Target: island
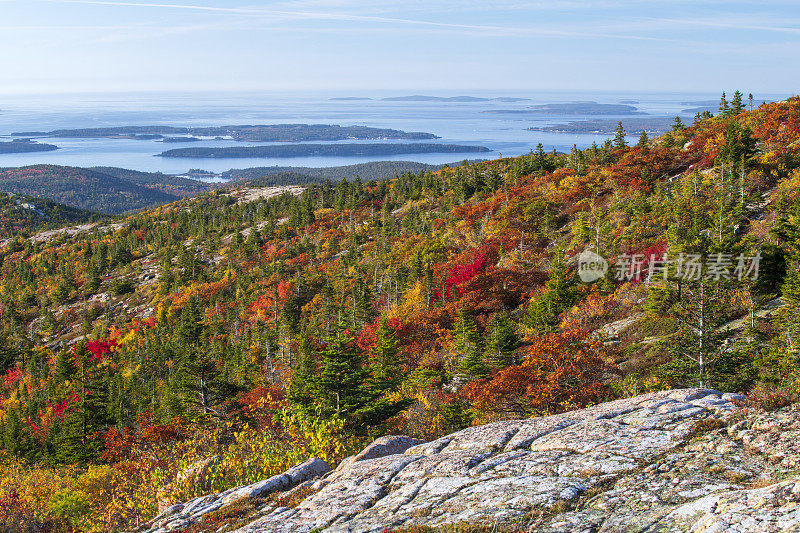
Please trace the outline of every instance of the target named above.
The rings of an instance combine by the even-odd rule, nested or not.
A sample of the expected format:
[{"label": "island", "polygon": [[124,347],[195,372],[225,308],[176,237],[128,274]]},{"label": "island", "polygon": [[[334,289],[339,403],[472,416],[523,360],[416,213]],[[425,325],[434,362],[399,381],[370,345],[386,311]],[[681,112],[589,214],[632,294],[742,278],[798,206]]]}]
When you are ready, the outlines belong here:
[{"label": "island", "polygon": [[[566,123],[532,127],[526,129],[529,131],[536,131],[556,133],[583,134],[614,134],[620,121],[611,119],[599,119],[595,120],[571,121]],[[628,133],[645,131],[649,133],[662,133],[670,130],[674,124],[674,118],[658,117],[660,118],[634,118],[622,120],[623,127]]]},{"label": "island", "polygon": [[58,146],[50,144],[40,143],[26,139],[16,139],[8,142],[0,142],[0,154],[32,153],[33,152],[44,152],[57,150]]},{"label": "island", "polygon": [[381,99],[382,101],[399,102],[450,102],[463,103],[484,102],[497,101],[509,103],[530,100],[527,98],[507,97],[487,98],[467,96],[442,97],[422,95],[411,95],[409,96],[389,97]]},{"label": "island", "polygon": [[533,114],[556,115],[640,115],[647,114],[637,110],[635,106],[620,104],[604,104],[591,101],[586,102],[558,103],[530,106],[524,109],[514,109],[488,110],[483,112],[489,113],[506,114]]},{"label": "island", "polygon": [[160,142],[169,143],[185,143],[201,141],[201,139],[197,137],[187,136],[179,136],[175,137],[163,137]]},{"label": "island", "polygon": [[475,153],[490,152],[489,147],[430,143],[354,143],[352,144],[299,144],[235,147],[204,147],[171,149],[157,155],[161,157],[178,158],[285,158],[317,156],[385,156],[408,154],[452,153]]},{"label": "island", "polygon": [[375,128],[363,126],[348,126],[317,124],[274,124],[272,125],[239,125],[200,127],[181,127],[156,125],[146,126],[132,126],[97,128],[67,129],[54,130],[46,133],[39,132],[35,135],[18,133],[11,134],[17,136],[63,138],[161,139],[165,137],[197,137],[220,138],[243,142],[290,142],[393,139],[402,140],[425,140],[439,138],[434,134],[422,132],[407,132],[393,129]]}]

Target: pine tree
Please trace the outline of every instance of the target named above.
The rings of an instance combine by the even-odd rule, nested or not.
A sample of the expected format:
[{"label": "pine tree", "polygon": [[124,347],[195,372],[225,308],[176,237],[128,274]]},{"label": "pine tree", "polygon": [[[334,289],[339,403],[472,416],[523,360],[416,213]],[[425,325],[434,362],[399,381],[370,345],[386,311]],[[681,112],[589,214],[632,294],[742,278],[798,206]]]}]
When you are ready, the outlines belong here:
[{"label": "pine tree", "polygon": [[540,333],[553,332],[558,326],[560,314],[574,303],[576,296],[575,282],[568,274],[566,265],[557,252],[545,290],[535,299],[531,302],[524,324]]},{"label": "pine tree", "polygon": [[733,116],[737,115],[742,112],[745,108],[743,101],[743,94],[737,90],[734,94],[731,103],[729,114]]},{"label": "pine tree", "polygon": [[730,109],[729,104],[727,100],[725,91],[723,91],[721,97],[718,110],[718,113],[720,117],[724,118],[728,116]]},{"label": "pine tree", "polygon": [[622,149],[627,147],[626,137],[626,133],[624,129],[622,121],[619,121],[617,127],[615,131],[615,136],[613,140],[613,147],[616,149]]},{"label": "pine tree", "polygon": [[327,340],[327,345],[323,354],[322,369],[317,382],[318,395],[327,413],[345,418],[354,414],[363,403],[365,399],[363,387],[368,380],[368,372],[362,367],[362,359],[353,339],[347,332],[343,324],[339,323],[333,336]]},{"label": "pine tree", "polygon": [[483,340],[478,330],[471,313],[464,308],[460,308],[458,314],[458,318],[455,325],[455,330],[454,334],[455,338],[454,351],[458,360],[460,370],[468,377],[485,377],[489,372],[484,360],[484,349]]},{"label": "pine tree", "polygon": [[496,368],[502,368],[517,363],[516,351],[520,344],[520,339],[516,331],[516,327],[508,313],[504,311],[494,316],[489,323],[489,335],[487,341],[486,359]]},{"label": "pine tree", "polygon": [[646,130],[642,130],[642,131],[639,138],[638,144],[637,146],[644,149],[648,148],[649,142],[648,134],[647,134]]},{"label": "pine tree", "polygon": [[57,461],[64,464],[88,463],[97,459],[102,448],[102,443],[91,436],[106,427],[110,421],[108,414],[108,377],[103,370],[94,365],[85,343],[81,342],[75,347],[73,356],[77,362],[77,371],[74,376],[73,391],[71,397],[76,399],[68,404],[63,415],[64,419],[54,440]]},{"label": "pine tree", "polygon": [[181,311],[180,322],[178,328],[178,336],[186,343],[192,345],[197,345],[199,341],[203,328],[203,320],[198,299],[195,295],[191,295]]},{"label": "pine tree", "polygon": [[680,117],[681,116],[676,116],[672,127],[672,131],[675,132],[680,132],[685,129],[685,125],[682,121]]},{"label": "pine tree", "polygon": [[399,357],[398,340],[394,329],[390,326],[387,316],[383,315],[380,320],[376,335],[376,344],[372,351],[373,355],[372,360],[372,374],[376,380],[392,384],[396,384],[401,374]]},{"label": "pine tree", "polygon": [[346,426],[357,432],[364,432],[394,416],[410,404],[405,400],[390,400],[385,394],[396,387],[394,380],[376,379],[364,366],[363,357],[356,345],[354,339],[348,332],[345,324],[341,323],[337,325],[335,335],[327,339],[327,346],[322,355],[322,368],[315,380],[312,388],[316,395],[315,403],[329,416],[338,416],[346,422]]},{"label": "pine tree", "polygon": [[307,414],[312,413],[318,393],[316,389],[317,369],[316,361],[313,355],[306,350],[301,348],[298,360],[292,371],[292,375],[288,389],[288,398],[292,405]]}]

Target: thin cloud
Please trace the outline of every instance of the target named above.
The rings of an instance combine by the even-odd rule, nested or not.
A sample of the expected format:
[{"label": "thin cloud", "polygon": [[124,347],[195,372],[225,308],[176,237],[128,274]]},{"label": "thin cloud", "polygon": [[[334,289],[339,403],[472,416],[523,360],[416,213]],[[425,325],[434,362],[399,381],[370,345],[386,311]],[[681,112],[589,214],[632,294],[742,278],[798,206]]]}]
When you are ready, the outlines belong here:
[{"label": "thin cloud", "polygon": [[119,2],[100,0],[45,0],[57,3],[105,6],[192,10],[200,12],[217,13],[261,17],[282,17],[306,20],[328,20],[414,26],[481,33],[490,36],[522,36],[531,35],[594,38],[605,38],[644,41],[674,42],[674,39],[616,33],[589,32],[580,30],[563,30],[523,27],[463,24],[390,17],[317,12],[248,8],[203,6],[187,4]]},{"label": "thin cloud", "polygon": [[655,18],[651,20],[678,24],[728,29],[747,30],[795,34],[800,33],[800,28],[776,25],[764,24],[754,24],[738,22],[713,21],[697,19],[681,19]]}]

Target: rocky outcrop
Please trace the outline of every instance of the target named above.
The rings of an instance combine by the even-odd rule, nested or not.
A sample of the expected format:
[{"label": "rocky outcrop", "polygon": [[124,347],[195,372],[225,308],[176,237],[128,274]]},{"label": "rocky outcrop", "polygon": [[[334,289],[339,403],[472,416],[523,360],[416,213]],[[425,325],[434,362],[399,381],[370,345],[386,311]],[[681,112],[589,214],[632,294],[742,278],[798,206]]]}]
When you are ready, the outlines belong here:
[{"label": "rocky outcrop", "polygon": [[[800,445],[800,413],[791,407],[772,413],[756,413],[736,408],[736,397],[703,388],[654,393],[548,417],[499,422],[467,429],[425,444],[403,437],[385,437],[323,476],[299,485],[303,497],[289,505],[279,499],[266,502],[244,522],[218,529],[240,533],[285,532],[373,532],[417,526],[444,527],[458,524],[498,527],[504,531],[586,532],[637,531],[800,531],[800,480],[793,477]],[[225,501],[225,496],[216,495],[214,501]]]},{"label": "rocky outcrop", "polygon": [[317,458],[313,458],[283,473],[251,485],[232,488],[218,494],[212,494],[195,498],[184,504],[179,504],[168,507],[142,529],[154,533],[162,533],[168,531],[178,531],[188,527],[206,515],[222,508],[227,505],[246,498],[262,498],[276,492],[286,491],[303,483],[331,472],[330,466],[322,460]]}]

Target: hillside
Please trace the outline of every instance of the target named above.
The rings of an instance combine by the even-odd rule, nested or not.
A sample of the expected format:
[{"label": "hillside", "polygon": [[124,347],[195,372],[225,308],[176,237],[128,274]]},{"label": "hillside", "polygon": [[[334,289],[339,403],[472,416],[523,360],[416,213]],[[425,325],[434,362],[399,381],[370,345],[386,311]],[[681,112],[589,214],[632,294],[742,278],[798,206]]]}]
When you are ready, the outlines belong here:
[{"label": "hillside", "polygon": [[193,196],[214,189],[215,185],[192,179],[158,173],[137,171],[112,167],[93,167],[92,170],[127,181],[177,197],[181,198]]},{"label": "hillside", "polygon": [[[732,101],[721,100],[718,113],[628,147],[622,133],[601,145],[560,155],[537,148],[526,156],[473,163],[374,182],[353,179],[288,189],[215,190],[132,215],[116,223],[40,237],[19,236],[0,249],[0,443],[0,505],[14,505],[23,521],[0,523],[9,532],[30,526],[62,531],[122,530],[153,518],[162,502],[184,502],[267,480],[314,456],[334,467],[381,435],[399,434],[444,446],[424,453],[434,462],[460,429],[500,438],[519,419],[532,427],[570,418],[569,412],[608,401],[690,386],[746,395],[752,406],[772,411],[800,401],[797,361],[800,289],[800,97],[746,111],[738,93]],[[611,447],[572,482],[559,473],[523,489],[554,509],[588,513],[575,520],[600,521],[605,508],[637,514],[603,484],[588,483],[595,469],[627,465],[619,490],[629,486],[643,498],[673,496],[660,473],[639,477],[632,462],[635,450]],[[685,422],[731,400],[728,396],[699,407],[683,396],[676,405],[594,419],[598,427],[640,434],[659,454],[640,458],[670,473],[702,455],[669,457],[690,448],[671,448],[663,439],[687,440]],[[720,501],[735,502],[741,486],[761,490],[756,472],[774,473],[755,456],[747,455],[741,476],[705,469],[708,476],[657,508],[689,515],[707,480],[720,484]],[[377,500],[406,506],[420,483],[383,500],[399,462],[381,482],[355,486],[353,477],[316,495],[343,495],[356,516]],[[440,486],[442,499],[465,497],[452,514],[466,513],[494,492],[469,492],[470,454],[458,475]],[[220,469],[206,484],[188,483],[182,470],[215,455]],[[508,453],[567,451],[595,435],[570,431],[564,423],[565,444],[541,437],[551,448],[512,450]],[[542,459],[524,482],[533,484],[555,460]],[[439,512],[409,507],[402,516],[437,519]],[[552,499],[551,481],[568,494],[577,507]],[[584,507],[584,496],[602,490],[597,509]],[[279,516],[323,516],[323,506]],[[759,449],[759,435],[734,437]],[[740,452],[723,438],[726,459]],[[674,480],[691,480],[689,467]]]},{"label": "hillside", "polygon": [[[376,161],[360,164],[330,167],[291,167],[287,166],[257,167],[245,169],[232,169],[222,174],[223,179],[235,181],[257,178],[266,180],[269,176],[283,174],[297,174],[307,176],[307,180],[296,183],[305,183],[322,182],[326,180],[339,181],[346,178],[351,180],[358,176],[364,181],[375,181],[403,174],[438,170],[444,165],[435,165],[406,161]],[[271,183],[278,186],[284,183]]]},{"label": "hillside", "polygon": [[39,198],[12,194],[0,193],[0,238],[8,238],[21,234],[30,235],[39,231],[57,228],[69,224],[81,224],[101,219],[104,216],[95,212],[78,209]]},{"label": "hillside", "polygon": [[179,197],[157,190],[150,189],[110,175],[87,169],[49,165],[36,165],[28,167],[0,170],[0,190],[17,194],[44,197],[56,202],[83,209],[88,209],[104,213],[117,214],[173,201]]}]

